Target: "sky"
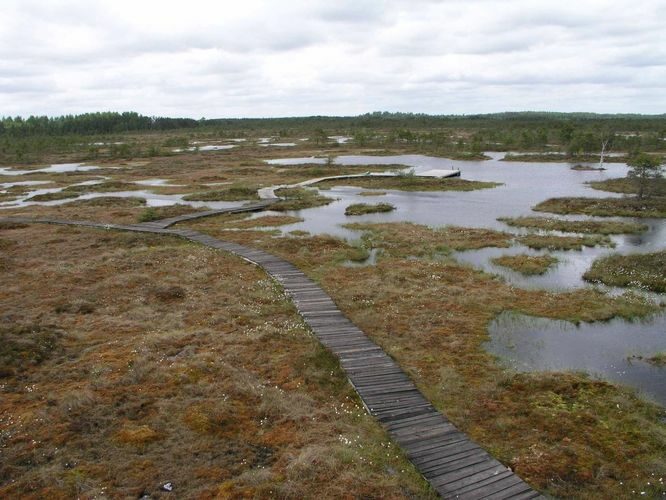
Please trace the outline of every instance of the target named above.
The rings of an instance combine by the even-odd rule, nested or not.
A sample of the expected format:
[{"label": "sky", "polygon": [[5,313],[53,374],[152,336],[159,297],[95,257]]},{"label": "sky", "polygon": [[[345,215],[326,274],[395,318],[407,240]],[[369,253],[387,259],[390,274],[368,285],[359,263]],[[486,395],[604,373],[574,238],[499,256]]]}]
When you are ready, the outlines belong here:
[{"label": "sky", "polygon": [[666,112],[666,0],[313,0],[179,0],[0,0],[0,116],[59,115],[98,111],[136,111],[145,115],[201,118],[333,115],[354,115],[375,111],[407,112],[437,114],[468,114],[527,110],[657,114]]}]

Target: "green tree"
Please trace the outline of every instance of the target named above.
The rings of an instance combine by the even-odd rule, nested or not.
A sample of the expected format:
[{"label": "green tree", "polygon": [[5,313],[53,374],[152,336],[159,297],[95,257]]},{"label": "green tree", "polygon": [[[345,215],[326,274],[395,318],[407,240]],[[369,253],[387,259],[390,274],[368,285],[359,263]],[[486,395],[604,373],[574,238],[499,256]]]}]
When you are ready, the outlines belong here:
[{"label": "green tree", "polygon": [[661,159],[644,153],[638,153],[630,159],[627,163],[631,168],[628,174],[629,178],[633,179],[636,184],[638,198],[640,199],[649,194],[650,189],[650,184],[655,180],[662,177],[662,171],[663,167]]}]

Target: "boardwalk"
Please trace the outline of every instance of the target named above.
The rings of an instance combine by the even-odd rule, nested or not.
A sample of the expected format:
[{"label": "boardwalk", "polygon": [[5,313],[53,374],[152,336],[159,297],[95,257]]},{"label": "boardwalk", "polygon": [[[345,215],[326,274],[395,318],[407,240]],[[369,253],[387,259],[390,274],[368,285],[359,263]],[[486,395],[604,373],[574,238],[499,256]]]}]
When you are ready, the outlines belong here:
[{"label": "boardwalk", "polygon": [[[90,222],[40,218],[13,217],[0,220],[5,221],[62,224],[153,233],[178,236],[214,248],[233,253],[261,267],[282,285],[319,341],[337,356],[351,383],[358,393],[369,413],[376,417],[394,441],[400,445],[411,461],[443,498],[537,499],[541,495],[456,428],[428,402],[402,369],[387,354],[344,315],[329,296],[313,281],[291,263],[264,251],[225,241],[188,229],[167,229],[158,222],[130,225],[104,224]],[[213,215],[203,211],[199,216]]]}]

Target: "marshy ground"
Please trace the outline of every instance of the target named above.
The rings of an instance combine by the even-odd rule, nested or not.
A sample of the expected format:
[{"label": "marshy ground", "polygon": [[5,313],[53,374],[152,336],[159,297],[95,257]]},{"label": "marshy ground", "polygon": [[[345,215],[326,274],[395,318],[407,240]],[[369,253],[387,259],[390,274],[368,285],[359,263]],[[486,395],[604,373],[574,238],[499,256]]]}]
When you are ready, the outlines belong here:
[{"label": "marshy ground", "polygon": [[[162,485],[171,481],[180,497],[314,497],[427,498],[433,493],[360,404],[333,358],[312,339],[287,297],[263,272],[235,257],[171,238],[77,228],[5,224],[0,227],[1,314],[0,497],[158,496]],[[362,220],[344,227],[358,236],[356,241],[291,228],[307,218],[308,208],[334,206],[335,193],[298,188],[277,191],[287,198],[270,208],[288,213],[218,216],[182,224],[220,238],[264,249],[293,263],[322,285],[343,312],[399,362],[430,400],[458,426],[537,489],[558,497],[605,498],[663,494],[666,450],[665,410],[629,389],[576,372],[518,373],[507,369],[484,349],[490,322],[504,311],[577,322],[646,318],[664,309],[637,293],[610,295],[591,287],[568,291],[526,290],[456,260],[455,251],[523,246],[542,248],[542,258],[525,255],[500,263],[528,273],[559,266],[547,252],[613,244],[608,235],[646,232],[643,224],[630,221],[568,221],[552,218],[512,218],[508,225],[539,233],[517,234],[498,229]],[[295,183],[322,176],[385,170],[384,166],[306,164],[295,168],[264,163],[270,158],[410,152],[405,148],[381,149],[342,144],[324,147],[287,137],[296,147],[269,148],[249,140],[229,149],[164,154],[130,161],[106,157],[110,145],[97,148],[99,170],[3,176],[0,182],[42,181],[50,184],[11,187],[0,201],[9,202],[38,188],[63,188],[41,196],[68,203],[4,208],[0,216],[25,215],[124,223],[152,220],[202,210],[206,203],[254,200],[258,188]],[[536,207],[547,212],[664,217],[663,198],[639,204],[630,198],[558,199]],[[498,182],[417,179],[408,177],[352,180],[357,188],[435,193],[497,188]],[[226,144],[211,137],[182,138],[165,135],[131,136],[137,150],[184,148],[193,142]],[[188,196],[202,205],[149,206],[139,182],[153,179],[167,181],[148,190],[164,196]],[[31,160],[81,161],[86,153],[53,152]],[[372,249],[382,249],[373,265],[349,268],[348,262],[362,262]],[[653,263],[619,257],[622,266],[650,269]],[[113,197],[115,192],[135,192],[137,197]],[[100,197],[68,201],[81,193]],[[612,260],[598,266],[618,268]]]}]

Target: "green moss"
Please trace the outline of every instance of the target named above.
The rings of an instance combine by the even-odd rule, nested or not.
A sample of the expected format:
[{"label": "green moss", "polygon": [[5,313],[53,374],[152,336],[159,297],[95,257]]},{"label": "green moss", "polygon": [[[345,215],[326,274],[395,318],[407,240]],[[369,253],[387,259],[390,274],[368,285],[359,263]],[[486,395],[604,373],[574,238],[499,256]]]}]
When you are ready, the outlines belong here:
[{"label": "green moss", "polygon": [[498,265],[509,268],[526,275],[542,275],[558,262],[558,259],[549,255],[537,256],[524,254],[520,255],[505,255],[492,259],[492,262]]},{"label": "green moss", "polygon": [[58,191],[60,192],[47,193],[36,195],[29,198],[25,201],[43,202],[60,200],[73,198],[77,198],[80,194],[70,192],[62,191]]},{"label": "green moss", "polygon": [[276,195],[284,199],[270,206],[271,211],[281,211],[300,210],[329,204],[335,200],[320,194],[315,190],[303,188],[284,188],[276,190]]},{"label": "green moss", "polygon": [[395,206],[387,203],[371,204],[360,203],[354,204],[348,206],[345,211],[345,215],[350,216],[355,216],[374,213],[378,213],[389,212],[395,210]]},{"label": "green moss", "polygon": [[592,247],[600,245],[605,246],[615,246],[608,236],[602,235],[570,236],[538,235],[533,234],[519,237],[518,241],[526,246],[535,249],[562,250],[582,250],[583,247]]},{"label": "green moss", "polygon": [[232,201],[255,200],[259,199],[256,188],[238,186],[220,190],[214,190],[195,193],[184,196],[183,199],[187,201]]},{"label": "green moss", "polygon": [[98,184],[78,185],[69,186],[62,191],[66,192],[79,193],[96,192],[112,192],[125,191],[140,190],[144,187],[134,183],[119,181],[107,181]]},{"label": "green moss", "polygon": [[[610,192],[628,194],[638,194],[638,185],[634,179],[626,178],[618,178],[614,179],[609,179],[602,181],[593,181],[586,183],[595,189]],[[646,190],[647,195],[663,197],[666,196],[666,179],[653,179],[649,184]]]},{"label": "green moss", "polygon": [[549,199],[536,205],[532,210],[543,212],[547,212],[559,214],[580,214],[596,216],[652,217],[666,217],[666,198],[655,198],[639,200],[635,198],[598,198],[564,197]]},{"label": "green moss", "polygon": [[500,183],[490,182],[472,181],[456,178],[447,178],[419,177],[411,175],[399,175],[392,177],[359,177],[347,179],[333,180],[324,181],[318,184],[319,187],[325,188],[342,185],[358,187],[366,189],[391,189],[405,191],[468,191],[492,188],[502,185]]},{"label": "green moss", "polygon": [[564,232],[587,233],[592,233],[605,235],[614,234],[635,234],[643,232],[648,229],[648,225],[631,222],[613,221],[596,221],[592,220],[574,221],[542,217],[519,217],[517,218],[498,218],[498,220],[511,226]]}]

